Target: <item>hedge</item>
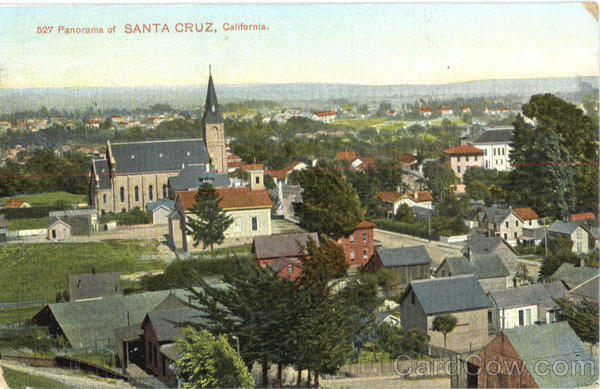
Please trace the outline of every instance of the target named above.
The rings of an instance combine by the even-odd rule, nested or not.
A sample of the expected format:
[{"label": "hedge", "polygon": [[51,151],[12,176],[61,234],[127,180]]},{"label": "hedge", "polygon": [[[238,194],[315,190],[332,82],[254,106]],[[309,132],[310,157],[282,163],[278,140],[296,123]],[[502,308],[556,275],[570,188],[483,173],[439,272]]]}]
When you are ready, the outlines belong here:
[{"label": "hedge", "polygon": [[377,225],[377,229],[378,228],[389,231],[406,234],[419,237],[426,239],[439,240],[439,236],[437,232],[432,229],[430,236],[428,226],[420,224],[411,224],[399,222],[384,218],[379,218],[372,221]]}]

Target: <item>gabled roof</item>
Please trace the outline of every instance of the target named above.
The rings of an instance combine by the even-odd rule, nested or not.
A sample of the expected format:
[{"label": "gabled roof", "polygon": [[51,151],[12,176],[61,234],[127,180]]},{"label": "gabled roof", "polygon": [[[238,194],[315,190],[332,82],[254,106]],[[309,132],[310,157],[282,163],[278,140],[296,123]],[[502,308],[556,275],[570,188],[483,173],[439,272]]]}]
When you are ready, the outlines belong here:
[{"label": "gabled roof", "polygon": [[268,264],[269,268],[271,268],[273,271],[278,272],[282,269],[290,265],[303,269],[303,267],[302,263],[298,261],[291,258],[280,258],[275,261]]},{"label": "gabled roof", "polygon": [[462,276],[444,277],[435,279],[412,281],[402,296],[401,301],[405,299],[408,293],[412,290],[415,294],[426,315],[431,315],[488,308],[489,302],[485,292],[476,278],[472,275]]},{"label": "gabled roof", "polygon": [[375,228],[376,226],[377,225],[367,220],[363,220],[356,226],[356,230],[362,229],[366,229]]},{"label": "gabled roof", "polygon": [[13,198],[9,200],[5,205],[6,208],[18,208],[22,206],[22,205],[26,203],[26,201],[22,199],[17,198]]},{"label": "gabled roof", "polygon": [[258,260],[271,258],[290,257],[299,257],[304,254],[304,250],[310,239],[319,244],[318,233],[310,233],[304,232],[302,233],[296,233],[269,235],[257,236],[253,238],[253,248]]},{"label": "gabled roof", "polygon": [[116,272],[106,272],[104,273],[92,273],[72,275],[69,276],[69,288],[71,301],[102,297],[108,297],[122,295],[123,293],[120,277],[120,273]]},{"label": "gabled roof", "polygon": [[487,237],[483,234],[475,232],[468,236],[467,243],[465,246],[465,249],[469,249],[475,254],[481,254],[490,253],[498,249],[502,244],[508,248],[516,255],[516,252],[512,246],[511,246],[499,236],[493,236]]},{"label": "gabled roof", "polygon": [[451,257],[444,259],[451,271],[453,275],[459,275],[472,274],[479,279],[483,279],[501,277],[505,277],[509,275],[508,270],[497,253],[481,254],[471,261],[465,257]]},{"label": "gabled roof", "polygon": [[115,143],[111,144],[112,154],[116,162],[116,166],[117,174],[139,173],[146,172],[159,172],[180,171],[186,166],[190,164],[205,164],[210,163],[209,155],[205,143],[203,139],[186,139],[182,140],[169,140],[123,143]]},{"label": "gabled roof", "polygon": [[[598,379],[597,364],[593,357],[588,353],[581,341],[566,321],[542,325],[533,325],[517,327],[503,331],[514,349],[522,361],[526,361],[528,370],[538,387],[543,388],[568,388],[585,386],[594,384]],[[570,367],[586,361],[588,366],[583,372],[579,369],[575,372],[568,372],[564,374],[559,374],[564,369],[552,369],[557,361]],[[545,365],[551,367],[543,370],[543,374],[530,366],[539,366],[537,361],[544,361]]]},{"label": "gabled roof", "polygon": [[556,281],[560,280],[560,281],[564,282],[569,289],[573,288],[591,279],[599,274],[599,269],[585,266],[577,267],[570,263],[564,263],[552,274],[551,279]]},{"label": "gabled roof", "polygon": [[400,162],[407,164],[411,164],[417,161],[417,157],[411,154],[403,154],[397,158],[397,161]]},{"label": "gabled roof", "polygon": [[442,151],[446,154],[449,155],[464,155],[479,154],[483,154],[484,152],[483,150],[476,147],[472,145],[461,145],[448,148]]},{"label": "gabled roof", "polygon": [[338,151],[336,154],[336,159],[339,160],[345,160],[351,162],[358,158],[358,152],[354,150],[349,150],[351,151]]},{"label": "gabled roof", "polygon": [[493,205],[489,207],[485,207],[482,212],[484,213],[485,217],[488,221],[488,222],[496,224],[501,223],[511,214],[512,210],[507,207],[500,207],[496,205]]},{"label": "gabled roof", "polygon": [[141,327],[144,327],[147,323],[151,323],[152,327],[155,331],[158,342],[173,342],[177,337],[181,336],[180,327],[188,323],[198,324],[207,321],[206,316],[199,311],[188,307],[171,310],[162,310],[149,312],[142,322]]},{"label": "gabled roof", "polygon": [[174,206],[174,201],[170,199],[165,198],[155,202],[151,202],[147,204],[147,207],[150,212],[154,212],[157,208],[163,207],[167,209],[168,210],[172,210]]},{"label": "gabled roof", "polygon": [[515,213],[518,217],[524,221],[529,220],[539,219],[539,215],[530,207],[520,207],[516,208],[512,208],[513,213]]},{"label": "gabled roof", "polygon": [[419,246],[404,247],[389,249],[375,249],[382,262],[384,267],[396,267],[413,265],[424,264],[431,264],[433,260],[423,244]]},{"label": "gabled roof", "polygon": [[110,174],[110,170],[107,159],[97,159],[93,161],[93,174],[97,175],[98,181],[98,189],[111,189]]},{"label": "gabled roof", "polygon": [[[235,188],[217,188],[216,190],[220,198],[219,205],[224,210],[246,209],[259,208],[265,208],[272,207],[274,204],[270,198],[267,190],[252,190],[246,187],[237,187]],[[176,196],[180,199],[185,210],[187,211],[192,210],[196,202],[195,198],[198,190],[192,190],[190,191],[180,191],[176,192]]]},{"label": "gabled roof", "polygon": [[596,218],[596,215],[592,212],[584,212],[586,213],[582,213],[574,214],[570,215],[570,221],[573,222],[584,220],[592,220]]},{"label": "gabled roof", "polygon": [[204,123],[212,124],[213,123],[223,123],[223,118],[221,114],[212,77],[212,74],[209,74],[209,78],[207,90],[207,94],[205,104],[205,110],[203,118]]},{"label": "gabled roof", "polygon": [[47,228],[51,228],[57,224],[61,224],[67,227],[67,228],[71,228],[71,226],[69,224],[62,220],[58,218],[51,218],[49,224]]},{"label": "gabled roof", "polygon": [[513,129],[502,129],[500,130],[488,130],[484,132],[476,138],[473,142],[474,144],[491,143],[512,143]]},{"label": "gabled roof", "polygon": [[433,195],[428,191],[408,192],[404,193],[389,191],[382,191],[377,194],[376,198],[380,199],[382,201],[390,203],[395,203],[403,198],[409,198],[416,202],[425,202],[434,201]]},{"label": "gabled roof", "polygon": [[599,285],[600,275],[597,275],[591,279],[584,282],[572,288],[569,293],[573,295],[580,296],[588,299],[591,301],[598,300],[599,296]]},{"label": "gabled roof", "polygon": [[562,282],[554,282],[549,284],[537,284],[504,289],[490,292],[490,295],[498,308],[505,308],[505,309],[539,304],[550,310],[558,308],[558,305],[552,300],[556,298],[566,298],[568,291]]},{"label": "gabled roof", "polygon": [[216,187],[229,187],[231,182],[227,173],[216,173],[212,171],[207,172],[204,164],[190,164],[183,169],[177,176],[168,177],[168,183],[171,189],[175,191],[198,189],[202,183],[209,183]]},{"label": "gabled roof", "polygon": [[548,232],[555,233],[571,235],[579,226],[578,224],[571,222],[564,222],[560,220],[557,220],[551,224],[548,228]]}]

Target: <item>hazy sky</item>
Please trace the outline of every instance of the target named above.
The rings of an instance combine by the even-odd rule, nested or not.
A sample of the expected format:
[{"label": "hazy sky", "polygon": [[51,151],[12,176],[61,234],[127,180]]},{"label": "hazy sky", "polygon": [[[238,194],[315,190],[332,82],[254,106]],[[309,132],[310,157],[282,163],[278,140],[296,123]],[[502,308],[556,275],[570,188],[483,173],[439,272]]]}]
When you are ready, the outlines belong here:
[{"label": "hazy sky", "polygon": [[[113,5],[0,7],[0,88],[38,87],[67,87],[196,85],[205,84],[209,63],[218,84],[239,84],[305,82],[347,83],[376,85],[395,84],[433,84],[485,79],[581,76],[598,75],[598,24],[582,5],[574,3],[487,4],[388,4],[366,5],[351,4],[271,5],[157,5],[133,6]],[[166,23],[171,33],[125,34],[124,28],[127,24]],[[196,23],[213,22],[218,33],[176,33],[176,23]],[[227,32],[223,30],[223,23],[260,23],[269,27],[268,31]],[[105,34],[66,34],[57,32],[58,27],[102,27]],[[50,34],[37,34],[38,26],[54,26]],[[107,28],[116,25],[116,33],[108,34]]]}]

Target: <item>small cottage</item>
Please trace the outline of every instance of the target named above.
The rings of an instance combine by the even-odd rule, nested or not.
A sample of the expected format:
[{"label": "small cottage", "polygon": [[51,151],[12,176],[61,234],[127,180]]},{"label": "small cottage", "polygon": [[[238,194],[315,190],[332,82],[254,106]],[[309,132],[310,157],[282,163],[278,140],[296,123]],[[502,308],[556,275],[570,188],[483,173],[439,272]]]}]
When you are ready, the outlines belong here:
[{"label": "small cottage", "polygon": [[399,276],[400,283],[405,286],[414,280],[427,279],[430,275],[430,267],[433,260],[423,244],[419,246],[404,247],[389,249],[385,249],[377,248],[374,254],[364,267],[364,271],[369,272],[374,272],[381,268],[391,269],[397,272]]},{"label": "small cottage", "polygon": [[65,222],[60,219],[53,219],[47,229],[47,239],[50,240],[59,241],[66,240],[70,239],[71,235],[71,226]]}]

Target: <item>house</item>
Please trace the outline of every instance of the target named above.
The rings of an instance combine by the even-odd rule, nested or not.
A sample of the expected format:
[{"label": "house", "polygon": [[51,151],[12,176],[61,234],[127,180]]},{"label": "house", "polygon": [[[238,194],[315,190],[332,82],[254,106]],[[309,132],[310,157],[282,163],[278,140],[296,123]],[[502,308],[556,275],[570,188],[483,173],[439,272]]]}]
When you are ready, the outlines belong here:
[{"label": "house", "polygon": [[144,367],[150,371],[160,380],[170,387],[178,386],[174,368],[174,363],[179,357],[173,346],[176,339],[182,335],[181,330],[183,326],[204,323],[206,320],[199,311],[188,307],[184,307],[170,310],[156,310],[147,313],[141,324],[142,334],[142,340],[144,347]]},{"label": "house", "polygon": [[84,208],[82,209],[74,209],[51,211],[48,214],[51,220],[59,219],[70,226],[70,232],[71,236],[88,236],[98,231],[98,210],[91,208]]},{"label": "house", "polygon": [[592,212],[586,212],[582,213],[579,213],[570,215],[570,221],[573,222],[582,222],[591,221],[596,219],[596,215]]},{"label": "house", "polygon": [[469,113],[471,112],[471,108],[468,106],[461,106],[460,108],[462,113],[464,114]]},{"label": "house", "polygon": [[573,289],[578,286],[590,280],[599,274],[599,269],[586,266],[581,266],[577,267],[570,263],[564,263],[549,277],[549,281],[562,281],[569,290]]},{"label": "house", "polygon": [[469,361],[480,368],[479,373],[473,377],[477,385],[472,385],[481,388],[561,388],[592,387],[597,386],[598,377],[597,362],[588,352],[580,340],[566,321],[541,325],[531,325],[504,330],[497,335],[475,356]]},{"label": "house", "polygon": [[401,326],[401,320],[396,316],[388,312],[384,311],[376,311],[375,316],[375,324],[378,326],[385,323],[386,324],[390,326],[400,328]]},{"label": "house", "polygon": [[[353,167],[358,170],[365,170],[372,169],[376,167],[376,160],[374,157],[366,156],[362,156],[354,162],[352,164]],[[354,163],[358,161],[360,161],[360,163]]]},{"label": "house", "polygon": [[51,219],[50,223],[46,230],[46,235],[48,240],[61,241],[70,239],[71,235],[71,226],[65,222],[60,219]]},{"label": "house", "polygon": [[343,236],[336,241],[343,249],[347,264],[352,267],[361,266],[365,265],[373,254],[375,249],[373,231],[376,226],[375,224],[366,220],[364,220],[359,223],[354,231],[347,237]]},{"label": "house", "polygon": [[444,338],[441,333],[432,330],[433,321],[435,317],[441,314],[452,314],[457,320],[457,324],[453,331],[447,334],[447,349],[459,352],[476,350],[488,343],[488,314],[489,302],[485,292],[476,278],[470,274],[466,276],[456,276],[425,280],[412,281],[406,289],[400,298],[401,322],[403,329],[419,328],[427,332],[430,337],[430,345],[437,347],[444,347]]},{"label": "house", "polygon": [[310,240],[314,241],[318,246],[319,242],[318,233],[295,233],[258,236],[253,238],[253,243],[252,252],[255,253],[257,262],[264,267],[268,266],[282,278],[289,279],[293,281],[297,279],[301,274],[303,268],[302,259],[307,253],[306,248]]},{"label": "house", "polygon": [[398,273],[401,285],[406,286],[413,280],[428,279],[430,276],[430,267],[433,260],[423,244],[419,246],[404,247],[389,249],[376,248],[374,254],[369,260],[364,268],[364,272],[374,272],[382,268],[394,270]]},{"label": "house", "polygon": [[[227,215],[233,218],[233,222],[225,232],[225,239],[231,238],[238,244],[251,243],[253,236],[270,235],[272,231],[271,224],[271,209],[274,204],[264,186],[262,175],[258,175],[259,183],[255,185],[255,176],[251,173],[251,187],[216,188],[219,198],[219,206],[226,211]],[[176,192],[176,198],[173,212],[169,216],[169,242],[175,249],[182,249],[186,252],[193,248],[193,241],[186,228],[187,221],[194,216],[192,211],[196,203],[197,190]]]},{"label": "house", "polygon": [[22,199],[16,198],[12,198],[6,203],[4,207],[7,208],[31,208],[31,205],[24,200]]},{"label": "house", "polygon": [[492,307],[490,309],[490,328],[499,331],[516,327],[543,323],[552,323],[558,320],[557,314],[561,308],[553,299],[568,297],[567,288],[560,282],[552,282],[554,283],[536,284],[501,290],[491,291],[489,296]]},{"label": "house", "polygon": [[431,116],[432,114],[432,109],[427,107],[421,107],[419,110],[421,116],[427,118]]},{"label": "house", "polygon": [[538,227],[538,221],[539,217],[535,211],[529,207],[511,208],[510,206],[506,207],[501,207],[497,205],[484,208],[480,213],[479,221],[480,231],[492,236],[496,235],[501,237],[511,245],[514,246],[523,239],[523,228],[534,229]]},{"label": "house", "polygon": [[116,272],[112,272],[96,273],[93,269],[92,273],[72,275],[69,276],[69,291],[70,301],[76,301],[116,296],[124,294],[120,278],[120,273]]},{"label": "house", "polygon": [[433,207],[434,196],[428,191],[419,191],[403,193],[388,191],[381,191],[375,197],[382,202],[387,211],[389,217],[395,215],[402,204],[406,204],[410,207],[419,207],[431,210]]},{"label": "house", "polygon": [[325,111],[320,111],[313,114],[312,119],[316,121],[319,121],[323,123],[331,123],[335,120],[338,113],[336,110],[327,110]]},{"label": "house", "polygon": [[530,207],[513,207],[512,212],[519,218],[523,221],[522,228],[537,228],[540,226],[539,221],[539,215]]},{"label": "house", "polygon": [[589,232],[584,227],[573,222],[565,222],[557,220],[548,227],[547,231],[549,238],[561,236],[570,240],[573,241],[572,252],[578,254],[586,254],[589,250]]},{"label": "house", "polygon": [[155,225],[167,225],[169,222],[168,215],[172,212],[174,205],[174,201],[169,199],[162,199],[162,200],[155,202],[148,203],[147,208],[152,214],[153,221],[152,224]]},{"label": "house", "polygon": [[481,255],[492,253],[497,253],[509,272],[509,277],[513,280],[518,269],[517,256],[515,249],[499,236],[486,236],[480,233],[474,232],[467,237],[467,241],[463,249],[463,253],[465,256],[475,258]]},{"label": "house", "polygon": [[500,127],[498,128],[488,129],[475,138],[472,143],[476,147],[483,150],[483,167],[500,171],[507,171],[512,169],[509,156],[513,149],[513,143],[512,138],[514,129],[511,127]]},{"label": "house", "polygon": [[418,169],[418,161],[417,157],[411,154],[403,154],[396,159],[399,163],[402,168],[405,169]]},{"label": "house", "polygon": [[340,151],[336,152],[336,160],[345,161],[351,163],[358,158],[358,152],[355,150],[351,150],[349,151]]},{"label": "house", "polygon": [[470,144],[466,144],[448,148],[443,150],[450,160],[450,166],[457,176],[458,175],[461,180],[465,172],[472,167],[483,167],[483,150]]},{"label": "house", "polygon": [[453,114],[453,110],[451,108],[447,107],[440,107],[440,109],[439,109],[442,116],[451,116]]},{"label": "house", "polygon": [[571,299],[575,304],[579,304],[584,300],[592,303],[599,304],[599,280],[600,275],[597,275],[590,279],[574,287],[569,291],[569,295]]},{"label": "house", "polygon": [[125,143],[107,143],[105,158],[92,160],[89,187],[89,197],[91,205],[102,213],[125,211],[138,207],[144,210],[148,203],[168,197],[168,177],[176,176],[189,164],[210,166],[209,170],[219,173],[228,173],[225,143],[224,122],[217,99],[211,74],[209,78],[202,128],[202,138],[135,142]]},{"label": "house", "polygon": [[290,173],[294,171],[299,171],[307,169],[308,165],[303,162],[295,160],[293,161],[284,168],[279,170],[266,170],[265,173],[273,178],[277,184],[283,183],[287,184]]},{"label": "house", "polygon": [[487,292],[504,289],[513,285],[512,279],[506,267],[497,253],[484,254],[474,255],[470,258],[465,256],[445,258],[434,273],[435,278],[461,275],[474,275],[479,281],[484,290]]}]

